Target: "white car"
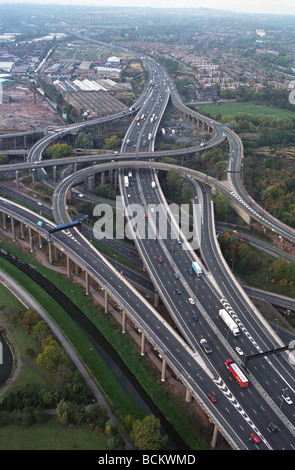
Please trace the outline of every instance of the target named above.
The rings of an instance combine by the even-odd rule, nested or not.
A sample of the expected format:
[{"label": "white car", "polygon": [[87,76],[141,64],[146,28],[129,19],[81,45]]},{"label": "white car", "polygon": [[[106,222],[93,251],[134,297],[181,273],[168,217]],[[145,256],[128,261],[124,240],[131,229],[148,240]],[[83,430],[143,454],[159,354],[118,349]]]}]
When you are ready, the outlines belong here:
[{"label": "white car", "polygon": [[85,196],[81,193],[79,193],[78,196],[79,198],[83,198]]},{"label": "white car", "polygon": [[195,300],[194,299],[190,297],[189,299],[188,297],[188,301],[192,304],[195,304]]},{"label": "white car", "polygon": [[239,355],[243,355],[243,350],[242,352],[241,348],[237,347],[235,348],[237,352]]},{"label": "white car", "polygon": [[40,202],[36,203],[40,206],[42,206],[42,203]]},{"label": "white car", "polygon": [[282,395],[282,397],[286,402],[287,403],[290,405],[294,403],[293,402],[289,396],[287,395]]}]

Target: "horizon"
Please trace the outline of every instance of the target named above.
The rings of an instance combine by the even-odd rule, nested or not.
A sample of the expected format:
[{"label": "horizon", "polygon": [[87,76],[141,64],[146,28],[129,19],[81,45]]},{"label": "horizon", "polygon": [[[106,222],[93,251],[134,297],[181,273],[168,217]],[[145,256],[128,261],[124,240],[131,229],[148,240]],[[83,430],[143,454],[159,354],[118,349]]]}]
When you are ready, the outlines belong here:
[{"label": "horizon", "polygon": [[201,1],[195,0],[184,0],[180,8],[176,0],[163,0],[159,2],[155,0],[142,0],[141,5],[136,4],[135,0],[109,0],[107,4],[105,0],[86,0],[83,2],[80,0],[33,0],[29,1],[23,0],[11,1],[9,2],[0,0],[0,6],[40,6],[50,6],[55,7],[60,6],[103,8],[120,8],[155,9],[174,9],[181,10],[196,9],[215,11],[236,13],[237,14],[250,14],[257,15],[264,14],[266,15],[295,16],[295,3],[291,0],[282,0],[279,4],[273,0],[262,0],[258,1],[252,0],[248,0],[246,7],[244,1],[238,0],[224,0],[220,6],[220,1],[216,0],[207,0],[204,6]]}]

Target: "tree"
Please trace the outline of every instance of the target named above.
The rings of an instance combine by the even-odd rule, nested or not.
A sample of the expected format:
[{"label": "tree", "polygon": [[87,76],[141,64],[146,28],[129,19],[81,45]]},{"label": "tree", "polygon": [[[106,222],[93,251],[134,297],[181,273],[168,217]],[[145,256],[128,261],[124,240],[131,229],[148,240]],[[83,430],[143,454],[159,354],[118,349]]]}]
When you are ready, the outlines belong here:
[{"label": "tree", "polygon": [[46,152],[49,158],[53,159],[62,158],[73,155],[73,147],[67,144],[54,144],[48,148]]},{"label": "tree", "polygon": [[286,265],[284,258],[281,256],[275,260],[273,264],[273,276],[275,280],[279,281],[285,277]]},{"label": "tree", "polygon": [[56,408],[56,413],[58,421],[63,425],[68,425],[70,422],[72,410],[71,404],[70,403],[65,401],[66,400],[61,400],[58,404]]},{"label": "tree", "polygon": [[30,309],[26,311],[23,317],[23,323],[25,328],[27,332],[30,332],[34,326],[38,323],[39,319],[39,316],[37,312],[33,310]]},{"label": "tree", "polygon": [[138,450],[160,450],[164,448],[167,442],[167,436],[162,436],[160,432],[160,420],[153,415],[149,415],[151,416],[147,416],[142,420],[137,420],[134,422],[130,436],[135,445]]},{"label": "tree", "polygon": [[33,326],[33,338],[38,340],[41,341],[47,337],[50,333],[50,330],[48,326],[44,320],[42,320]]}]

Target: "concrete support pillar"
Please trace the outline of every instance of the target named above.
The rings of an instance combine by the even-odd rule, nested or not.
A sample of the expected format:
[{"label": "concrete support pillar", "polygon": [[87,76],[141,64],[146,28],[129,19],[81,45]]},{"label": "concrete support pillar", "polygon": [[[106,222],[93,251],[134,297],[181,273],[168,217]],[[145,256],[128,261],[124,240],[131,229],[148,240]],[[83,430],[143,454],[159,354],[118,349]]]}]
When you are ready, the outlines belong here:
[{"label": "concrete support pillar", "polygon": [[31,173],[32,177],[32,183],[35,184],[36,180],[36,174],[35,169],[32,169]]},{"label": "concrete support pillar", "polygon": [[154,294],[154,307],[158,307],[159,305],[159,295],[156,291]]},{"label": "concrete support pillar", "polygon": [[54,261],[58,261],[59,257],[59,253],[58,248],[54,246]]},{"label": "concrete support pillar", "polygon": [[3,227],[6,231],[7,228],[6,221],[6,214],[4,213],[2,213],[3,223]]},{"label": "concrete support pillar", "polygon": [[39,248],[42,249],[43,247],[43,240],[41,235],[39,232]]},{"label": "concrete support pillar", "polygon": [[123,309],[122,314],[122,333],[125,333],[126,331],[126,313],[125,309]]},{"label": "concrete support pillar", "polygon": [[89,177],[88,178],[88,189],[90,192],[94,192],[94,177],[93,175]]},{"label": "concrete support pillar", "polygon": [[56,181],[56,175],[57,177],[56,172],[57,168],[55,164],[53,167],[53,180]]},{"label": "concrete support pillar", "polygon": [[24,144],[24,148],[27,148],[27,138],[28,137],[24,136],[24,142],[23,140]]},{"label": "concrete support pillar", "polygon": [[73,173],[76,173],[77,171],[77,163],[74,163],[73,168]]},{"label": "concrete support pillar", "polygon": [[115,189],[117,189],[118,181],[118,174],[117,170],[114,170],[114,185]]},{"label": "concrete support pillar", "polygon": [[141,340],[141,355],[144,356],[145,354],[145,335],[142,331]]},{"label": "concrete support pillar", "polygon": [[48,250],[49,262],[52,266],[53,262],[53,258],[52,243],[50,242],[48,242]]},{"label": "concrete support pillar", "polygon": [[32,232],[32,230],[29,226],[29,235],[30,251],[33,252],[34,252],[34,244]]},{"label": "concrete support pillar", "polygon": [[20,223],[21,237],[23,240],[24,238],[24,224],[22,223]]},{"label": "concrete support pillar", "polygon": [[163,358],[162,363],[161,379],[162,382],[163,380],[163,383],[166,379],[166,367],[167,363],[165,358]]},{"label": "concrete support pillar", "polygon": [[17,169],[15,174],[16,178],[16,188],[19,189],[19,172]]},{"label": "concrete support pillar", "polygon": [[185,399],[187,403],[188,401],[188,403],[191,402],[192,398],[192,395],[189,389],[186,389],[186,395]]},{"label": "concrete support pillar", "polygon": [[216,447],[217,438],[218,432],[218,428],[216,424],[214,424],[213,437],[212,435],[211,447],[214,448]]},{"label": "concrete support pillar", "polygon": [[88,272],[85,271],[85,287],[86,295],[89,295],[89,276]]},{"label": "concrete support pillar", "polygon": [[16,237],[15,224],[15,220],[12,216],[11,219],[11,225],[12,231],[13,241],[16,241]]},{"label": "concrete support pillar", "polygon": [[106,290],[105,291],[105,313],[109,313],[109,296]]},{"label": "concrete support pillar", "polygon": [[70,259],[68,255],[66,255],[67,267],[67,275],[69,279],[71,276],[71,272]]},{"label": "concrete support pillar", "polygon": [[79,266],[76,262],[75,264],[75,275],[78,276],[79,274]]},{"label": "concrete support pillar", "polygon": [[101,172],[101,185],[104,185],[105,183],[105,172]]}]

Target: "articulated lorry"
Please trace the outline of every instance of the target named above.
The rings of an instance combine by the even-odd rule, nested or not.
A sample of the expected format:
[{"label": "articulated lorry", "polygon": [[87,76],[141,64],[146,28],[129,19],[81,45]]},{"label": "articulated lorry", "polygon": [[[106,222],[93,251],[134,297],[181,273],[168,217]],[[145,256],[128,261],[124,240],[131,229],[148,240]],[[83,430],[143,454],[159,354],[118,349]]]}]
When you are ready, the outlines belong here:
[{"label": "articulated lorry", "polygon": [[233,376],[242,388],[246,388],[248,386],[248,382],[249,383],[247,378],[238,366],[237,364],[232,361],[232,359],[228,359],[224,361],[225,366],[227,367],[232,374]]},{"label": "articulated lorry", "polygon": [[221,319],[222,319],[229,329],[234,336],[238,336],[240,333],[238,326],[227,311],[224,309],[220,309],[219,311],[219,315]]}]

